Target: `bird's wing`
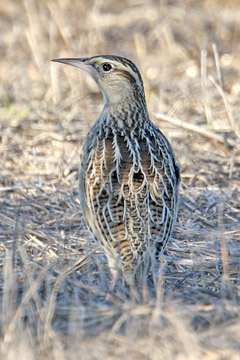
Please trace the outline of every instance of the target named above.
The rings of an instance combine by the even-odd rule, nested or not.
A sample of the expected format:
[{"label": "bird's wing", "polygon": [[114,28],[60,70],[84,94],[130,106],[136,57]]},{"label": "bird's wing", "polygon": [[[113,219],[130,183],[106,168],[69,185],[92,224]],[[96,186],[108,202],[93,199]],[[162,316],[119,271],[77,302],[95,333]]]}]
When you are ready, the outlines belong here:
[{"label": "bird's wing", "polygon": [[150,131],[142,131],[140,136],[134,138],[134,134],[122,134],[118,132],[114,133],[110,131],[95,138],[94,143],[86,149],[86,161],[83,165],[83,182],[85,203],[89,214],[85,214],[90,228],[101,241],[106,250],[121,255],[123,263],[132,261],[145,251],[149,241],[156,243],[159,251],[169,237],[176,217],[177,199],[177,182],[178,174],[172,150],[164,135],[160,133],[158,129],[154,128]]},{"label": "bird's wing", "polygon": [[140,143],[140,150],[139,150],[142,161],[142,166],[143,172],[147,178],[149,186],[149,214],[151,241],[156,243],[157,250],[158,254],[162,248],[163,249],[170,236],[175,223],[178,210],[178,188],[180,180],[180,173],[178,165],[175,160],[174,152],[165,136],[161,133],[157,127],[153,125],[150,129],[144,130],[142,134],[143,139]]}]

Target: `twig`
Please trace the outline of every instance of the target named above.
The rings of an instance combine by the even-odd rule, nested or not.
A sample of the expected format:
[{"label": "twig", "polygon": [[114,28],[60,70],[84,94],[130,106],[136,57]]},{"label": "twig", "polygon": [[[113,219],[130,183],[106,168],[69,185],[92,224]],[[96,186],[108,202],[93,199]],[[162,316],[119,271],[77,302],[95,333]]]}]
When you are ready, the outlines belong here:
[{"label": "twig", "polygon": [[227,146],[235,147],[240,149],[240,143],[237,142],[231,139],[225,139],[220,135],[214,133],[210,131],[193,124],[187,123],[179,119],[174,118],[161,113],[154,113],[154,116],[159,120],[166,121],[174,125],[197,133],[203,136],[211,139]]},{"label": "twig", "polygon": [[207,51],[205,50],[204,49],[201,53],[201,80],[202,90],[204,98],[204,106],[207,123],[210,124],[212,123],[212,116],[211,109],[209,101],[207,86]]},{"label": "twig", "polygon": [[221,201],[219,204],[218,220],[219,234],[220,245],[221,251],[221,257],[223,268],[223,277],[222,275],[223,286],[227,287],[227,294],[232,300],[233,298],[233,293],[232,286],[229,273],[229,267],[228,252],[226,243],[226,239],[224,234],[223,215],[223,204]]},{"label": "twig", "polygon": [[232,129],[238,137],[240,137],[240,133],[239,133],[233,117],[231,109],[227,100],[226,95],[222,87],[218,85],[212,75],[209,75],[208,79],[211,81],[216,88],[222,98],[224,102],[224,104],[226,108],[230,124],[231,124]]},{"label": "twig", "polygon": [[219,55],[216,44],[214,42],[212,45],[214,56],[217,72],[218,77],[219,85],[221,88],[224,93],[224,86],[223,77],[221,69]]}]

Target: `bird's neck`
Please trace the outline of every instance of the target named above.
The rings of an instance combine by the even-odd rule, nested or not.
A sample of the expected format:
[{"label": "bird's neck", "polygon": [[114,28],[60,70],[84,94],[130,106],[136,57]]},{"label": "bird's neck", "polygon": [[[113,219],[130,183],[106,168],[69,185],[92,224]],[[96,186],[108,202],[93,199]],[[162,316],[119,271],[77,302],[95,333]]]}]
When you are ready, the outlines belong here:
[{"label": "bird's neck", "polygon": [[149,118],[146,105],[145,97],[139,95],[138,97],[134,96],[130,96],[115,103],[111,103],[105,102],[104,107],[100,115],[99,119],[103,126],[109,126],[117,128],[120,130],[125,128],[140,127],[148,121],[149,121]]}]

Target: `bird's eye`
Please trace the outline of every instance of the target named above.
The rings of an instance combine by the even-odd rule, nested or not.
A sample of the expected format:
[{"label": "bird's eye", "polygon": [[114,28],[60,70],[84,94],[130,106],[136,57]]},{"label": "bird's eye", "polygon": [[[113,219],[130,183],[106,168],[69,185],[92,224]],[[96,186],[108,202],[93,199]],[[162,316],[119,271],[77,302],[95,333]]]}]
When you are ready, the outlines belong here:
[{"label": "bird's eye", "polygon": [[105,72],[109,72],[112,68],[112,65],[108,63],[104,63],[102,67]]}]

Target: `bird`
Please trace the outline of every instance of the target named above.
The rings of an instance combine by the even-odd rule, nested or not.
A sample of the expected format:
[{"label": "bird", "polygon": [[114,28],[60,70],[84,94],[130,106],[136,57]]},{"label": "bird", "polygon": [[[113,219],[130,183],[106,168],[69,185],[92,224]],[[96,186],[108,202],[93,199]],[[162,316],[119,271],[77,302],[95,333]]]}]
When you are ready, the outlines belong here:
[{"label": "bird", "polygon": [[102,111],[85,138],[82,149],[79,176],[79,192],[82,211],[86,223],[90,231],[101,246],[107,258],[112,275],[116,277],[120,272],[128,278],[136,279],[152,261],[158,261],[171,235],[177,218],[179,198],[180,170],[173,150],[168,140],[155,124],[151,121],[148,113],[143,83],[139,70],[132,61],[124,57],[115,55],[98,55],[93,57],[77,58],[61,58],[51,60],[80,68],[90,74],[97,84],[103,96],[104,104]]}]

